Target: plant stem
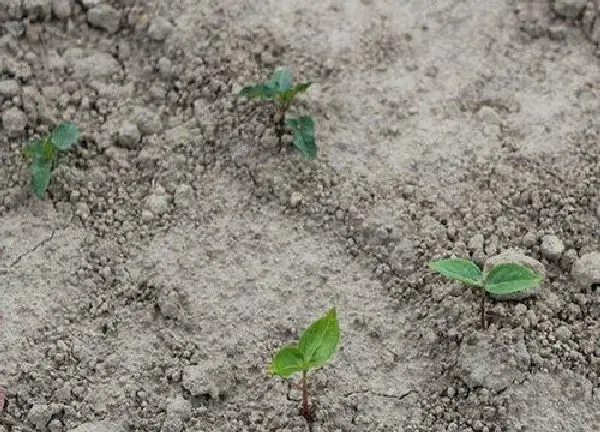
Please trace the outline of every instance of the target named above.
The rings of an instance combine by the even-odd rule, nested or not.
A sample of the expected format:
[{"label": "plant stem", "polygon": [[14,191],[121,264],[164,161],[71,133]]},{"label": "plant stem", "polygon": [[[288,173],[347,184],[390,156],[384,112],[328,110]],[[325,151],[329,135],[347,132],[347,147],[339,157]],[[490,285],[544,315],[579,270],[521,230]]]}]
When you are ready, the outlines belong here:
[{"label": "plant stem", "polygon": [[279,118],[276,124],[275,125],[275,131],[278,138],[279,146],[281,146],[282,142],[282,137],[284,133],[285,129],[285,111],[283,107],[281,107],[277,109],[277,113],[279,114]]},{"label": "plant stem", "polygon": [[308,393],[307,376],[307,372],[303,370],[302,379],[302,414],[306,421],[310,425],[312,421],[312,417],[310,408],[309,403]]},{"label": "plant stem", "polygon": [[481,305],[481,322],[482,328],[486,329],[485,328],[485,298],[486,294],[485,290],[482,290]]}]

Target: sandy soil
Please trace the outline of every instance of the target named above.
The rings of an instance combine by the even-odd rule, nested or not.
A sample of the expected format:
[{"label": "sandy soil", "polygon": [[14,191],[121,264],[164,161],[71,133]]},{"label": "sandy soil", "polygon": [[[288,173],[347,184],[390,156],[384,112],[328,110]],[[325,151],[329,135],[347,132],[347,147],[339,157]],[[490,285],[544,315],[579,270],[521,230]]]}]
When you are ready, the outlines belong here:
[{"label": "sandy soil", "polygon": [[[413,1],[357,0],[300,1],[172,0],[0,0],[0,274],[2,323],[0,385],[7,392],[0,419],[0,432],[35,431],[63,432],[306,431],[296,391],[266,373],[266,365],[275,350],[335,303],[339,307],[343,337],[334,361],[312,376],[313,431],[590,432],[600,430],[600,118],[599,4],[578,0]],[[546,282],[537,296],[518,301],[489,303],[489,328],[479,328],[477,294],[429,273],[425,263],[439,256],[470,256],[479,263],[514,247],[545,266]],[[264,80],[276,65],[289,65],[300,79],[315,83],[296,108],[316,117],[319,158],[305,162],[289,148],[280,149],[269,119],[271,107],[236,97],[241,85]],[[81,144],[63,157],[45,201],[36,201],[29,189],[27,167],[17,151],[28,137],[44,133],[61,121],[73,121],[83,130]]]}]

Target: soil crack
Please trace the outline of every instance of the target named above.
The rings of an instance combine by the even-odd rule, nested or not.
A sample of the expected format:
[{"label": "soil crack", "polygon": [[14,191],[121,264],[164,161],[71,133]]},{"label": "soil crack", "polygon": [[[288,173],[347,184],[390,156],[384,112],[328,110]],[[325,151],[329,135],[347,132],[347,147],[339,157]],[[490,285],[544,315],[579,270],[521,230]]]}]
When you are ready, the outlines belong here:
[{"label": "soil crack", "polygon": [[405,399],[406,397],[415,392],[415,390],[411,389],[403,393],[398,395],[394,394],[375,392],[368,389],[365,390],[350,392],[347,393],[343,396],[347,397],[359,394],[369,394],[374,396],[378,396],[392,399],[401,400]]},{"label": "soil crack", "polygon": [[35,246],[29,250],[17,256],[13,262],[9,264],[8,268],[1,269],[0,274],[6,274],[25,257],[32,253],[33,253],[53,239],[55,232],[53,229],[49,237],[43,240]]}]

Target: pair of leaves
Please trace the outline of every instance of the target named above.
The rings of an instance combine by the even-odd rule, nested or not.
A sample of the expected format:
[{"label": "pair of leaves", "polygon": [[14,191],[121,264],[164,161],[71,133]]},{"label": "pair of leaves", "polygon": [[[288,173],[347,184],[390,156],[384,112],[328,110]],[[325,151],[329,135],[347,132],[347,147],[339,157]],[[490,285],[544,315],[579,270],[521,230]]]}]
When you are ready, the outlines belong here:
[{"label": "pair of leaves", "polygon": [[314,120],[309,116],[303,116],[296,118],[292,118],[286,119],[286,124],[292,129],[293,137],[293,144],[301,153],[305,159],[312,159],[316,157],[317,151],[315,140],[315,133]]},{"label": "pair of leaves", "polygon": [[491,268],[487,274],[483,273],[476,264],[469,260],[456,258],[437,260],[428,265],[431,269],[445,276],[462,282],[466,284],[479,287],[490,293],[499,295],[512,294],[528,290],[540,284],[543,280],[542,276],[526,266],[516,263],[501,263]]},{"label": "pair of leaves", "polygon": [[311,83],[302,83],[294,85],[292,72],[286,68],[281,67],[275,69],[269,81],[259,84],[247,86],[242,89],[239,94],[250,99],[259,98],[263,100],[274,100],[279,105],[288,106],[298,94],[304,92],[310,87]]},{"label": "pair of leaves", "polygon": [[340,337],[340,330],[335,308],[332,308],[321,318],[314,322],[307,328],[303,332],[297,344],[293,344],[282,347],[274,356],[269,369],[272,374],[286,378],[291,376],[296,373],[310,371],[308,370],[319,368],[325,364],[335,352],[339,343]]},{"label": "pair of leaves", "polygon": [[44,138],[32,140],[27,143],[22,150],[22,154],[33,163],[40,164],[44,164],[52,161],[55,155],[57,150],[64,151],[68,150],[79,140],[79,131],[77,127],[72,124],[66,123],[62,123],[53,130],[51,134]]},{"label": "pair of leaves", "polygon": [[42,199],[51,180],[51,174],[57,151],[65,151],[69,149],[78,141],[80,133],[78,129],[75,125],[68,123],[62,123],[55,128],[47,137],[30,141],[23,147],[22,154],[31,162],[30,169],[32,191],[37,198]]}]

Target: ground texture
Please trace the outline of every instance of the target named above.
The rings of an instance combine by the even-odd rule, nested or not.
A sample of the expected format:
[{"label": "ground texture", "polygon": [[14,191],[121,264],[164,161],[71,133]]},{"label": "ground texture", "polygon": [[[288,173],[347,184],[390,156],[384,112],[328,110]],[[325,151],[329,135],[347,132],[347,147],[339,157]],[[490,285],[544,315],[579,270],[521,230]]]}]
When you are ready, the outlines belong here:
[{"label": "ground texture", "polygon": [[[0,283],[3,332],[0,341],[0,385],[6,394],[0,417],[0,432],[35,431],[63,432],[306,431],[295,390],[265,373],[272,352],[335,303],[339,308],[344,339],[332,363],[313,375],[314,431],[592,432],[600,430],[600,65],[600,5],[593,1],[363,0],[292,1],[288,0],[0,0]],[[516,301],[489,302],[489,328],[480,328],[477,294],[426,271],[427,260],[448,255],[470,256],[479,263],[512,248],[543,265],[547,281],[536,296]],[[236,98],[241,85],[263,80],[276,65],[289,65],[300,79],[315,83],[296,108],[316,117],[319,159],[306,162],[276,139],[269,106]],[[28,184],[28,171],[17,150],[28,137],[44,133],[61,121],[72,121],[83,129],[80,145],[63,157],[45,201],[33,199]]]}]

